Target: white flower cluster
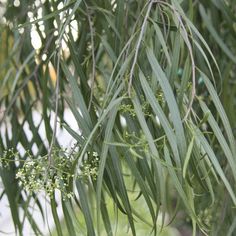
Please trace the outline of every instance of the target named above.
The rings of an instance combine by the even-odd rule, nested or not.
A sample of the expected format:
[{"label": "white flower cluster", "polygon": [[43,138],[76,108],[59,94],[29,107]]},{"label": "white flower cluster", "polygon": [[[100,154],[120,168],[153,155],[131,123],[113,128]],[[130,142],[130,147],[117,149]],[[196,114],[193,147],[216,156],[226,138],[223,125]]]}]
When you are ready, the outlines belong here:
[{"label": "white flower cluster", "polygon": [[92,152],[92,156],[89,152],[88,154],[88,158],[85,160],[80,168],[81,169],[81,173],[80,173],[79,177],[87,178],[91,178],[92,180],[96,180],[98,172],[99,160],[99,156],[97,152]]},{"label": "white flower cluster", "polygon": [[52,154],[53,158],[53,165],[49,165],[48,156],[41,157],[34,159],[30,156],[24,163],[22,167],[17,171],[16,177],[25,189],[30,193],[36,193],[40,191],[44,191],[51,197],[52,197],[56,189],[60,190],[64,199],[73,196],[73,194],[69,187],[70,180],[74,177],[70,172],[73,161],[71,158],[61,155],[58,151],[54,150]]},{"label": "white flower cluster", "polygon": [[65,150],[59,149],[54,149],[51,154],[52,163],[49,161],[48,154],[42,157],[40,156],[36,158],[31,155],[30,152],[27,152],[27,159],[25,160],[20,159],[19,154],[13,150],[5,151],[0,159],[0,164],[5,168],[9,166],[10,162],[14,162],[18,161],[18,170],[16,173],[16,179],[18,179],[20,185],[30,194],[34,194],[44,190],[51,198],[56,190],[59,190],[62,194],[63,199],[71,198],[74,196],[73,191],[73,183],[75,176],[76,176],[85,180],[89,179],[96,180],[97,176],[98,169],[99,163],[99,156],[97,152],[87,152],[86,157],[82,163],[80,167],[79,175],[76,175],[75,164],[77,152],[69,153]]},{"label": "white flower cluster", "polygon": [[9,149],[4,151],[3,152],[3,153],[1,157],[0,158],[0,166],[4,167],[5,168],[9,166],[10,162],[15,161],[19,154],[13,149]]}]

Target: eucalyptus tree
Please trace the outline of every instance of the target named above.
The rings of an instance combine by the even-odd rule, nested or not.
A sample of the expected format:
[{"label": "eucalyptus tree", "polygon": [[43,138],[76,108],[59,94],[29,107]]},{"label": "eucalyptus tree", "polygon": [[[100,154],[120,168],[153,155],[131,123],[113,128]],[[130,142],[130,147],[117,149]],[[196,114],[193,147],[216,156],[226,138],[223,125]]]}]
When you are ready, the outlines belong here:
[{"label": "eucalyptus tree", "polygon": [[[112,201],[118,215],[126,218],[130,235],[138,235],[137,222],[149,225],[150,234],[157,235],[169,224],[179,229],[189,227],[194,235],[200,232],[206,235],[233,235],[236,226],[235,209],[236,152],[234,136],[235,120],[235,58],[236,11],[233,1],[214,0],[210,1],[161,0],[139,1],[132,0],[108,1],[104,0],[32,1],[9,0],[1,3],[1,70],[0,74],[1,134],[0,142],[2,194],[7,196],[16,231],[21,235],[27,218],[37,236],[41,234],[41,230],[30,209],[32,203],[41,211],[43,219],[47,217],[43,211],[43,204],[38,195],[42,192],[47,195],[58,235],[64,235],[58,214],[56,195],[59,191],[65,224],[69,235],[114,235],[119,232],[110,220],[114,216],[108,203]],[[58,131],[62,127],[77,141],[74,146],[64,149],[58,140]],[[70,109],[80,130],[74,130],[64,116],[65,109]],[[40,121],[36,123],[33,115],[36,110],[40,115]],[[39,134],[40,127],[45,128],[45,138]],[[146,216],[141,215],[139,207],[147,209]],[[161,216],[161,222],[159,227],[157,221]],[[22,218],[19,212],[20,208],[23,213]]]}]

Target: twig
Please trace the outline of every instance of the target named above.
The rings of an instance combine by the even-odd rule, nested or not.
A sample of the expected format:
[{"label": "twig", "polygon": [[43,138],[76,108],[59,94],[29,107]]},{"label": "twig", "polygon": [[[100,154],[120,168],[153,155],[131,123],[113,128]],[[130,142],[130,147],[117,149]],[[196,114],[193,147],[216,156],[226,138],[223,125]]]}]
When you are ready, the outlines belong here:
[{"label": "twig", "polygon": [[153,1],[149,1],[151,2],[149,3],[147,11],[143,22],[141,30],[136,47],[135,52],[133,63],[130,71],[129,81],[128,88],[128,95],[131,96],[131,92],[132,80],[135,67],[137,60],[139,50],[144,33],[146,26],[147,20],[149,16],[150,11],[153,3]]},{"label": "twig", "polygon": [[[58,46],[57,59],[56,78],[57,78],[56,81],[55,100],[55,113],[53,131],[52,138],[50,144],[50,146],[48,152],[48,158],[49,166],[50,168],[53,164],[53,159],[52,155],[53,145],[54,145],[57,131],[57,122],[58,112],[59,96],[59,92],[60,70],[60,63],[61,49],[62,51],[61,47],[62,39],[64,39],[60,36],[58,40]],[[58,28],[58,32],[60,32],[61,31],[63,27],[63,22]],[[62,17],[62,19],[65,15],[65,12],[64,10]]]},{"label": "twig", "polygon": [[91,16],[89,11],[89,7],[87,5],[85,1],[84,2],[84,3],[86,7],[87,16],[89,24],[91,38],[91,42],[92,58],[92,74],[91,89],[90,98],[88,108],[88,110],[90,110],[92,102],[94,86],[95,78],[95,74],[96,64],[95,57],[94,40],[94,29],[92,23]]},{"label": "twig", "polygon": [[[135,34],[135,30],[141,17],[144,10],[148,4],[148,1],[144,6],[143,8],[137,17],[137,18],[136,22],[135,22],[132,30],[130,35],[134,35]],[[124,60],[128,58],[131,45],[131,43],[129,43],[129,45],[127,47],[125,54],[125,58]]]},{"label": "twig", "polygon": [[196,69],[194,58],[191,44],[188,37],[188,34],[184,26],[180,16],[178,12],[177,14],[176,10],[175,13],[180,23],[183,30],[184,34],[186,38],[185,39],[186,44],[188,48],[192,65],[192,88],[190,101],[188,107],[188,108],[184,117],[183,120],[184,121],[186,120],[191,110],[194,99],[196,92],[196,74],[195,67]]},{"label": "twig", "polygon": [[49,149],[48,154],[48,158],[49,166],[51,166],[53,164],[52,151],[55,140],[57,129],[57,122],[58,112],[59,96],[59,80],[60,58],[60,48],[58,51],[57,69],[57,77],[56,82],[55,99],[55,111],[54,124],[52,138],[51,140]]}]

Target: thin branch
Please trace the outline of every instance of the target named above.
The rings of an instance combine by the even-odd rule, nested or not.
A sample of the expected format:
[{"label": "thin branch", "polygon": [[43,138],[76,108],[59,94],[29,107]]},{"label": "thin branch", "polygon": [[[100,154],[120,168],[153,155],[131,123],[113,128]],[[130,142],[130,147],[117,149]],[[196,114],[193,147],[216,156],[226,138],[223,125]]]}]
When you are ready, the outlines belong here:
[{"label": "thin branch", "polygon": [[131,96],[131,90],[132,82],[134,71],[138,56],[139,50],[143,36],[145,31],[147,20],[149,16],[150,11],[153,3],[153,1],[149,1],[151,2],[149,3],[147,11],[143,22],[141,30],[136,47],[135,52],[133,63],[130,71],[129,81],[128,88],[128,95]]},{"label": "thin branch", "polygon": [[92,59],[92,74],[91,89],[90,98],[88,108],[88,110],[90,110],[92,102],[94,88],[95,76],[96,63],[95,56],[94,39],[94,30],[92,21],[90,13],[89,8],[84,0],[84,3],[86,7],[87,16],[89,24],[91,40]]},{"label": "thin branch", "polygon": [[49,149],[48,154],[48,159],[49,165],[50,167],[53,163],[52,152],[53,146],[55,142],[55,139],[57,131],[57,121],[58,113],[59,95],[59,84],[60,70],[59,72],[60,66],[60,48],[58,51],[57,69],[56,89],[55,92],[55,111],[54,124],[52,138],[51,140]]},{"label": "thin branch", "polygon": [[191,110],[193,103],[196,92],[196,69],[195,62],[194,58],[191,44],[189,40],[187,31],[186,30],[179,14],[175,10],[175,13],[180,23],[184,33],[186,45],[187,45],[189,52],[192,65],[192,88],[190,101],[188,107],[188,108],[184,117],[183,120],[184,121],[186,120]]},{"label": "thin branch", "polygon": [[[132,30],[130,35],[134,35],[136,34],[135,32],[135,28],[136,30],[139,21],[143,13],[143,12],[148,4],[148,2],[144,5],[143,9],[142,9],[137,17],[137,19],[133,26]],[[125,58],[124,60],[128,58],[131,45],[131,43],[129,43],[129,45],[127,47],[125,54]]]},{"label": "thin branch", "polygon": [[[53,165],[53,159],[52,155],[53,145],[54,145],[57,131],[57,122],[58,112],[59,96],[59,92],[60,86],[59,88],[60,74],[60,60],[62,48],[61,46],[63,37],[59,37],[58,42],[57,62],[56,75],[56,82],[55,99],[55,114],[54,121],[53,132],[48,153],[48,157],[49,167]],[[62,22],[58,30],[59,33],[63,27],[63,22]],[[62,17],[63,18],[65,17],[66,11],[64,11]]]}]

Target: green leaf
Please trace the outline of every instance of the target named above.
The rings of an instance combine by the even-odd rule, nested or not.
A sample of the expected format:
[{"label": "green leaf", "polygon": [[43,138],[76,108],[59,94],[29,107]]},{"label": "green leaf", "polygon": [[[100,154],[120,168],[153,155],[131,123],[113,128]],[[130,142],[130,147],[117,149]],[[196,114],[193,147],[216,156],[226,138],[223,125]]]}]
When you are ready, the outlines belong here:
[{"label": "green leaf", "polygon": [[82,180],[77,180],[76,183],[77,190],[80,198],[81,207],[85,220],[87,228],[87,234],[93,236],[95,236],[95,233],[94,226],[90,211],[88,203],[88,201],[84,187],[81,181]]},{"label": "green leaf", "polygon": [[206,13],[206,12],[201,3],[199,6],[199,8],[201,16],[202,17],[207,28],[216,42],[221,48],[228,57],[235,63],[236,63],[236,57],[227,46],[221,38],[211,23],[211,20]]},{"label": "green leaf", "polygon": [[186,152],[186,141],[185,137],[182,123],[179,110],[172,90],[165,73],[164,72],[161,68],[152,50],[149,48],[147,51],[147,56],[150,64],[155,75],[159,82],[164,94],[170,111],[171,117],[171,119],[174,125],[176,134],[178,137],[177,142],[179,149],[182,159]]},{"label": "green leaf", "polygon": [[189,161],[191,157],[193,147],[194,143],[194,136],[193,136],[189,145],[188,148],[185,159],[183,167],[183,178],[186,178],[186,173]]}]

